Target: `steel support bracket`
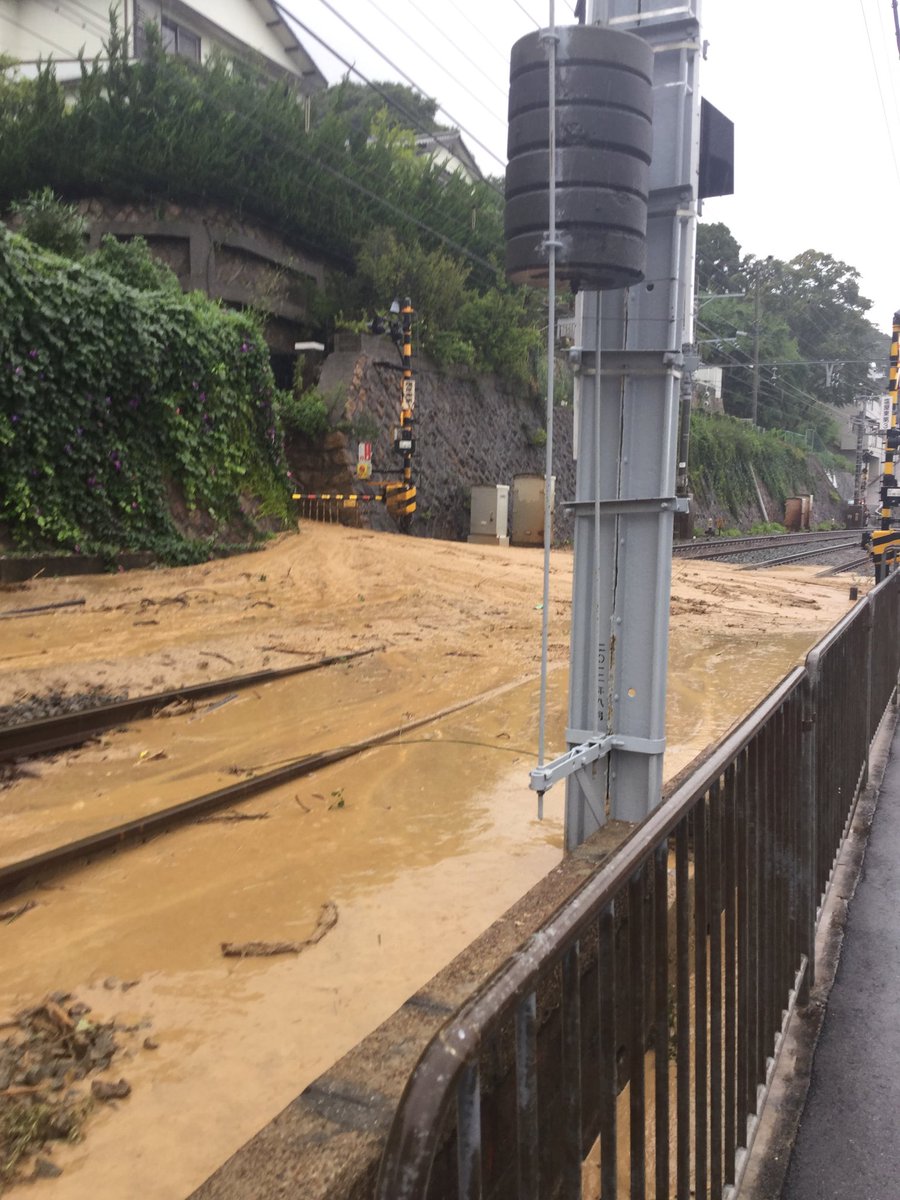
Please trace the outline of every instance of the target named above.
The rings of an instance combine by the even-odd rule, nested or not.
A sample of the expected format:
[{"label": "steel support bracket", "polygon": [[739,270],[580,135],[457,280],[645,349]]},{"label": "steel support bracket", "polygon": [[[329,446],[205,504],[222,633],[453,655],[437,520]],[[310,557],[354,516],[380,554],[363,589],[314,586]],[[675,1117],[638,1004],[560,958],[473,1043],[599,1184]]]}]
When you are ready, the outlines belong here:
[{"label": "steel support bracket", "polygon": [[627,499],[623,498],[595,501],[564,501],[562,507],[575,514],[580,512],[590,514],[599,505],[601,514],[605,516],[623,513],[651,513],[659,511],[688,511],[680,507],[683,498],[669,497]]},{"label": "steel support bracket", "polygon": [[679,375],[683,367],[683,354],[679,351],[669,351],[662,353],[651,351],[615,349],[603,351],[601,357],[601,365],[599,373],[601,377],[619,377],[623,376],[636,377],[667,376],[671,374]]},{"label": "steel support bracket", "polygon": [[[530,771],[529,788],[542,794],[549,790],[554,784],[616,750],[653,755],[663,754],[665,747],[665,739],[647,739],[622,735],[608,734],[601,737],[587,736],[583,742],[552,761]],[[567,730],[567,740],[573,740],[571,735],[584,736],[580,731]]]},{"label": "steel support bracket", "polygon": [[596,351],[573,345],[568,351],[568,359],[576,375],[596,375]]}]

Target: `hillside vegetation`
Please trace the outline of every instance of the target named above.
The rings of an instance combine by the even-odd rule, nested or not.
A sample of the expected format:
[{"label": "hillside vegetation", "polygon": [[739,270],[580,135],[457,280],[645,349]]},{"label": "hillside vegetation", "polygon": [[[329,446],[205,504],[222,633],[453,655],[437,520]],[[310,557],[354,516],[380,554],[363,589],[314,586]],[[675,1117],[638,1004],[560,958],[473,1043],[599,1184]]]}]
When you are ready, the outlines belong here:
[{"label": "hillside vegetation", "polygon": [[775,432],[757,429],[735,418],[694,412],[691,422],[690,480],[695,496],[705,501],[705,508],[727,510],[739,525],[743,512],[757,508],[756,486],[753,479],[753,473],[782,511],[787,497],[814,492],[815,486],[804,450],[788,443]]}]

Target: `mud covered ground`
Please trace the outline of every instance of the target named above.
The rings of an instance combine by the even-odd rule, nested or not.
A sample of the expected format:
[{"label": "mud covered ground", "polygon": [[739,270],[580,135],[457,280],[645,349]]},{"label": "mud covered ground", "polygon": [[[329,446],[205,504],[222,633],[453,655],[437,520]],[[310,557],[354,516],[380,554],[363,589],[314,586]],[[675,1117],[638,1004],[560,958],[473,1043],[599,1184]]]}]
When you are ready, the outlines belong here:
[{"label": "mud covered ground", "polygon": [[[42,697],[146,692],[368,648],[376,652],[346,666],[242,693],[228,705],[180,719],[140,721],[78,750],[35,761],[0,785],[0,860],[13,857],[232,781],[234,773],[350,742],[474,698],[472,706],[415,734],[241,806],[258,820],[197,824],[120,855],[59,875],[1,905],[30,907],[0,928],[0,1020],[68,992],[121,1027],[151,1027],[159,1048],[128,1063],[129,1096],[88,1114],[83,1142],[53,1148],[51,1162],[62,1174],[37,1180],[34,1192],[59,1200],[183,1197],[316,1076],[398,1006],[556,863],[561,853],[561,796],[548,795],[547,820],[538,824],[526,775],[535,758],[542,585],[540,552],[401,538],[331,526],[308,526],[254,554],[183,569],[39,581],[0,592],[2,611],[80,599],[84,604],[2,621],[0,706],[40,706]],[[814,566],[747,572],[717,564],[679,561],[674,568],[669,682],[667,774],[671,776],[755,704],[848,608],[848,579],[817,579]],[[565,715],[572,556],[560,552],[551,573],[549,744],[561,748]],[[221,945],[281,941],[304,947],[302,954],[227,959]],[[111,1011],[108,979],[129,981]],[[320,938],[322,911],[335,915]]]}]

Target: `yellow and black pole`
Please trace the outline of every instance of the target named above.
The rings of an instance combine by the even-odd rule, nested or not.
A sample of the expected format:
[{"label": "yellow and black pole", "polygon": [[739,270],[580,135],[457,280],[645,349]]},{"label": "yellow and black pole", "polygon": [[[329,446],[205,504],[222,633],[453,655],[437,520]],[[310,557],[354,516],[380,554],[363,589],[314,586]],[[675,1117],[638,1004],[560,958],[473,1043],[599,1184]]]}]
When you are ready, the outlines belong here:
[{"label": "yellow and black pole", "polygon": [[416,488],[412,481],[412,459],[415,447],[414,431],[415,385],[412,368],[412,320],[414,311],[407,296],[401,309],[402,348],[401,353],[403,367],[401,385],[400,425],[396,432],[394,447],[403,457],[402,481],[386,484],[388,508],[404,530],[408,529],[410,519],[416,508]]},{"label": "yellow and black pole", "polygon": [[[872,553],[876,584],[884,578],[889,568],[885,557],[889,547],[896,547],[900,539],[896,530],[892,529],[893,507],[900,502],[900,490],[897,486],[895,463],[900,442],[900,429],[898,425],[898,370],[900,366],[900,311],[894,313],[890,353],[889,374],[890,415],[885,440],[881,494],[880,527],[872,533]],[[888,560],[894,557],[893,553],[887,556]]]}]

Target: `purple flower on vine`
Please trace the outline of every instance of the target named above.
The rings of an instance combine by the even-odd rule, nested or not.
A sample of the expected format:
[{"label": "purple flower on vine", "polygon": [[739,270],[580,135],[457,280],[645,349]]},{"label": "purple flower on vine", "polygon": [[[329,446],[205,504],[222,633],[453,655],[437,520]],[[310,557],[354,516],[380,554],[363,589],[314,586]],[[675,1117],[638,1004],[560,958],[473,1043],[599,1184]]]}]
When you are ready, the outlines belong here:
[{"label": "purple flower on vine", "polygon": [[11,421],[14,425],[20,421],[20,415],[17,413],[13,413],[11,417]]},{"label": "purple flower on vine", "polygon": [[38,358],[38,353],[37,349],[31,349],[29,352],[29,358],[33,360]]},{"label": "purple flower on vine", "polygon": [[16,366],[14,374],[17,376],[19,376],[23,374],[23,368],[20,366]]}]

